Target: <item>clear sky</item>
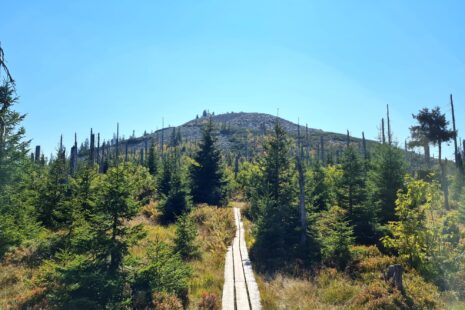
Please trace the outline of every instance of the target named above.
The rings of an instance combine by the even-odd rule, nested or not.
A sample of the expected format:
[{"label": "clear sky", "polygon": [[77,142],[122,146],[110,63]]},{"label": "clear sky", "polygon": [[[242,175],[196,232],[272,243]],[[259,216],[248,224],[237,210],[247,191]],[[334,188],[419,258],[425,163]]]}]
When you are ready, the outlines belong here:
[{"label": "clear sky", "polygon": [[[205,109],[219,113],[233,111],[276,113],[278,108],[281,117],[327,131],[344,132],[349,129],[354,136],[360,136],[363,130],[368,138],[376,138],[380,119],[384,115],[386,103],[390,105],[394,136],[403,143],[412,122],[411,114],[423,107],[440,106],[449,116],[449,93],[455,96],[456,116],[461,136],[465,138],[465,1],[294,1],[212,0],[168,1],[90,1],[3,1],[0,21],[0,38],[10,70],[17,82],[17,92],[20,97],[19,110],[28,114],[25,124],[28,137],[45,148],[47,155],[55,149],[61,132],[69,148],[75,131],[81,140],[87,136],[91,127],[109,139],[119,121],[122,134],[130,135],[134,129],[139,134],[160,128],[162,116],[166,124],[178,125],[193,118]],[[450,147],[445,155],[452,159]]]}]

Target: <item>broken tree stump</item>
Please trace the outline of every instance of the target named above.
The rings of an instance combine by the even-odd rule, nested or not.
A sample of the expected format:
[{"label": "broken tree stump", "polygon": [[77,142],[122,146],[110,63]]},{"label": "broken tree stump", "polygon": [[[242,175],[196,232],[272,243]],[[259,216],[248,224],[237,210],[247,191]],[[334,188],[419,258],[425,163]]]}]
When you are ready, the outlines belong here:
[{"label": "broken tree stump", "polygon": [[403,270],[402,266],[400,264],[396,264],[394,265],[390,265],[387,270],[385,274],[385,280],[391,284],[391,285],[397,289],[402,292],[404,292],[403,282],[402,278]]}]

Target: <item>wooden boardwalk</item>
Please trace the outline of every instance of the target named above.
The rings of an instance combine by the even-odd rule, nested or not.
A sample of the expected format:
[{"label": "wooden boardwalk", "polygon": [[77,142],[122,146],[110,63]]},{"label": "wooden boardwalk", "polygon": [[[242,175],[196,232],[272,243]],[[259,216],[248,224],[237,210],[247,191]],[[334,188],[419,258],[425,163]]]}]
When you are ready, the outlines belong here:
[{"label": "wooden boardwalk", "polygon": [[236,226],[236,235],[231,246],[229,247],[226,255],[223,293],[222,302],[222,310],[252,310],[261,309],[260,296],[253,272],[251,262],[250,262],[244,236],[244,230],[239,208],[233,208]]}]

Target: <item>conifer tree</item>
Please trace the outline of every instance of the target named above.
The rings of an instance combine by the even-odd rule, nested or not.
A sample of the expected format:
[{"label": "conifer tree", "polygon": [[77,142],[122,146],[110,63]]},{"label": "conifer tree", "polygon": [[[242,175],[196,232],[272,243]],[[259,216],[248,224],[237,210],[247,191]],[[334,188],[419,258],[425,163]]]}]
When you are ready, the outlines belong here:
[{"label": "conifer tree", "polygon": [[184,184],[182,183],[180,170],[177,163],[173,160],[171,164],[164,167],[164,169],[170,169],[169,174],[165,174],[170,177],[169,178],[166,190],[168,190],[166,195],[162,193],[162,197],[159,208],[162,212],[162,220],[166,223],[174,222],[177,218],[189,210],[191,203],[190,198]]},{"label": "conifer tree", "polygon": [[262,171],[261,186],[263,193],[260,198],[259,205],[259,212],[256,230],[255,234],[256,240],[253,250],[253,255],[266,267],[272,269],[282,267],[291,258],[296,254],[297,246],[299,243],[299,219],[298,215],[296,185],[294,180],[295,172],[295,168],[291,163],[290,159],[291,157],[288,138],[283,128],[276,122],[273,132],[264,145],[264,155],[260,163],[260,168]]},{"label": "conifer tree", "polygon": [[151,175],[155,176],[157,175],[158,165],[158,157],[156,153],[156,150],[155,145],[153,142],[150,147],[147,162],[147,167]]},{"label": "conifer tree", "polygon": [[351,253],[350,248],[354,242],[353,229],[347,218],[347,211],[337,206],[333,206],[329,210],[322,212],[319,217],[318,224],[321,248],[322,262],[327,265],[336,267],[340,269],[344,269],[351,259]]},{"label": "conifer tree", "polygon": [[212,205],[224,205],[226,202],[226,183],[221,163],[221,155],[215,144],[216,144],[216,139],[213,134],[213,127],[211,119],[205,128],[204,127],[202,140],[200,144],[200,148],[194,158],[195,162],[190,168],[191,188],[191,194],[195,203],[206,203]]},{"label": "conifer tree", "polygon": [[347,218],[354,229],[354,233],[357,241],[361,243],[371,243],[375,242],[375,236],[376,210],[371,206],[367,204],[366,180],[365,175],[364,166],[357,151],[351,146],[346,149],[341,160],[342,176],[339,188],[339,205],[347,211]]},{"label": "conifer tree", "polygon": [[109,308],[116,309],[122,308],[127,296],[124,289],[130,282],[127,271],[123,269],[124,258],[128,253],[129,247],[135,244],[144,235],[140,225],[128,227],[127,223],[136,215],[139,208],[139,203],[136,199],[138,188],[133,179],[133,175],[126,165],[126,164],[110,168],[104,176],[98,177],[95,170],[88,168],[79,172],[75,186],[76,191],[74,200],[76,208],[74,213],[73,228],[69,245],[55,256],[53,260],[49,262],[49,267],[42,280],[50,303],[57,308],[72,309],[78,308],[101,309]]},{"label": "conifer tree", "polygon": [[66,164],[65,150],[60,146],[57,152],[57,157],[52,161],[46,178],[45,183],[39,193],[38,200],[36,204],[37,208],[38,218],[46,228],[55,229],[68,225],[70,218],[69,191],[69,185],[68,170]]},{"label": "conifer tree", "polygon": [[132,233],[136,232],[139,227],[132,230],[125,227],[125,223],[136,215],[140,206],[131,192],[131,181],[128,175],[125,173],[123,164],[107,170],[97,206],[98,212],[98,223],[96,228],[100,235],[100,241],[104,247],[102,254],[108,255],[109,259],[108,266],[109,273],[114,273],[118,271],[122,263],[122,259],[128,250]]},{"label": "conifer tree", "polygon": [[313,161],[312,165],[307,173],[307,177],[308,181],[306,184],[306,193],[307,199],[312,206],[316,211],[322,211],[328,208],[329,204],[329,190],[325,183],[325,174],[324,170],[319,161]]},{"label": "conifer tree", "polygon": [[174,161],[172,157],[168,155],[168,156],[163,157],[161,162],[162,166],[159,172],[157,180],[157,192],[159,197],[163,199],[163,198],[167,197],[171,188],[171,184],[172,174],[174,170],[175,161]]},{"label": "conifer tree", "polygon": [[14,84],[5,81],[0,87],[0,192],[6,184],[9,184],[15,180],[24,160],[25,160],[29,142],[24,140],[25,130],[21,125],[21,123],[25,117],[11,108],[17,103],[18,98],[14,96],[15,91]]},{"label": "conifer tree", "polygon": [[376,148],[371,161],[371,168],[368,174],[368,187],[371,204],[378,210],[379,218],[381,224],[386,224],[397,219],[395,215],[395,204],[397,197],[397,192],[403,188],[403,179],[406,172],[406,167],[401,150],[391,145],[386,144],[384,145],[378,145]]},{"label": "conifer tree", "polygon": [[199,247],[196,240],[198,234],[196,225],[188,215],[184,214],[177,219],[176,226],[176,235],[174,240],[175,244],[175,251],[184,259],[188,259],[196,257],[199,253]]}]

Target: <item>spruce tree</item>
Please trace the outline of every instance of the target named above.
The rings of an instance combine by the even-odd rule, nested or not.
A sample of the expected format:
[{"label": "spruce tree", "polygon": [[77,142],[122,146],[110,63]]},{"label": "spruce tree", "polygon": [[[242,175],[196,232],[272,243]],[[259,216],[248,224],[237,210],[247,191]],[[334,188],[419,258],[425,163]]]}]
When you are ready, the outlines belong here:
[{"label": "spruce tree", "polygon": [[336,267],[343,270],[351,260],[351,254],[350,247],[354,244],[353,229],[347,218],[347,211],[337,206],[333,206],[328,210],[321,213],[318,220],[318,227],[321,249],[322,262],[326,265]]},{"label": "spruce tree", "polygon": [[273,269],[283,267],[296,253],[299,242],[299,220],[297,202],[297,196],[295,180],[295,167],[290,161],[291,156],[289,147],[290,143],[284,129],[276,122],[273,132],[264,145],[264,155],[260,162],[260,169],[262,170],[261,185],[263,195],[259,199],[259,213],[257,222],[255,235],[256,239],[253,250],[253,254],[262,264],[266,268]]},{"label": "spruce tree", "polygon": [[403,159],[403,155],[400,149],[390,145],[378,145],[373,154],[371,162],[371,168],[368,174],[368,181],[369,199],[372,205],[375,206],[378,212],[379,218],[381,224],[386,224],[390,221],[398,220],[395,214],[395,204],[398,191],[402,189],[404,183],[403,179],[406,172],[406,165]]},{"label": "spruce tree", "polygon": [[100,176],[95,171],[88,168],[78,174],[75,186],[76,196],[80,194],[86,197],[75,197],[75,203],[76,211],[73,215],[73,228],[68,246],[55,255],[54,259],[48,262],[49,266],[42,278],[42,285],[47,288],[47,298],[54,307],[62,309],[75,309],[79,308],[94,309],[103,309],[107,308],[116,309],[124,308],[124,302],[127,302],[128,294],[124,289],[131,283],[127,268],[124,268],[124,258],[129,254],[129,247],[137,243],[144,235],[140,225],[128,226],[128,222],[137,214],[140,205],[136,198],[139,191],[132,172],[124,163],[108,170],[107,174]]},{"label": "spruce tree", "polygon": [[185,215],[180,216],[176,224],[176,235],[174,240],[175,244],[175,251],[184,259],[190,259],[195,257],[199,255],[199,247],[196,240],[198,234],[196,225],[188,215],[184,214]]},{"label": "spruce tree", "polygon": [[31,227],[35,225],[34,211],[30,202],[37,191],[33,190],[34,194],[30,195],[30,188],[25,184],[32,184],[36,174],[35,168],[40,169],[39,162],[37,166],[31,165],[27,157],[29,142],[24,139],[25,131],[21,124],[25,116],[13,110],[13,106],[17,103],[18,99],[15,95],[15,86],[7,68],[3,62],[3,51],[0,47],[0,69],[5,69],[10,81],[4,81],[0,86],[0,258],[8,248],[13,245],[17,245],[24,239],[36,230]]},{"label": "spruce tree", "polygon": [[36,204],[37,208],[38,218],[46,228],[56,229],[69,225],[70,215],[70,207],[69,200],[70,196],[68,170],[66,164],[65,150],[60,146],[57,152],[57,157],[51,162],[45,183],[39,193],[38,199]]},{"label": "spruce tree", "polygon": [[227,196],[226,187],[226,182],[222,168],[220,151],[216,148],[216,139],[213,134],[213,127],[211,119],[205,128],[204,127],[202,140],[200,144],[200,148],[194,158],[195,162],[190,168],[191,188],[191,194],[195,203],[206,203],[212,205],[216,205],[220,206],[225,204]]},{"label": "spruce tree", "polygon": [[24,120],[25,116],[13,110],[12,107],[17,103],[18,99],[15,95],[15,91],[14,84],[5,81],[0,87],[0,193],[6,184],[10,184],[15,181],[27,156],[26,155],[29,145],[29,141],[24,140],[25,130],[20,124]]},{"label": "spruce tree", "polygon": [[158,196],[162,199],[167,197],[170,191],[171,187],[171,181],[173,172],[175,168],[175,162],[171,156],[169,155],[168,155],[162,158],[162,166],[157,179],[157,190]]},{"label": "spruce tree", "polygon": [[339,186],[339,206],[346,210],[349,223],[353,226],[356,240],[361,243],[374,243],[376,238],[375,234],[376,214],[375,210],[372,205],[367,204],[366,179],[366,174],[364,170],[364,165],[358,153],[352,145],[346,149],[341,159],[342,177]]},{"label": "spruce tree", "polygon": [[320,162],[315,160],[310,168],[307,172],[306,195],[309,202],[316,211],[322,211],[327,209],[329,205],[329,190],[327,187],[325,180],[325,172]]},{"label": "spruce tree", "polygon": [[147,168],[148,168],[151,175],[155,176],[157,175],[158,165],[158,157],[156,153],[156,150],[155,145],[153,142],[150,147],[147,162]]},{"label": "spruce tree", "polygon": [[171,165],[167,167],[173,170],[169,172],[170,178],[168,181],[169,188],[167,194],[163,196],[160,202],[159,208],[162,213],[162,221],[166,223],[170,223],[175,221],[177,217],[182,215],[190,209],[191,202],[187,191],[183,183],[182,183],[180,170],[176,162]]}]

